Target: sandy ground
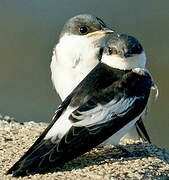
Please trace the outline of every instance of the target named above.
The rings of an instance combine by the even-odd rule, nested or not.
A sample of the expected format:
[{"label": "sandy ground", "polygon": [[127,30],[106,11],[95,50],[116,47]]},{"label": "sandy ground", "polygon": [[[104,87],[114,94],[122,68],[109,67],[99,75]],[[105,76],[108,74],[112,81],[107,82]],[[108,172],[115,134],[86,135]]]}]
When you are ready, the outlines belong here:
[{"label": "sandy ground", "polygon": [[48,179],[53,180],[92,180],[129,179],[169,179],[169,152],[154,145],[149,144],[136,141],[122,141],[121,143],[123,147],[124,147],[134,155],[130,156],[120,150],[120,149],[108,146],[103,148],[95,148],[89,152],[80,157],[73,160],[63,166],[62,168],[53,170],[49,173],[43,174],[39,174],[27,176],[23,178],[14,178],[10,175],[6,175],[4,174],[23,154],[33,143],[41,133],[48,124],[42,123],[28,122],[22,123],[18,123],[14,121],[8,116],[4,117],[0,116],[0,180],[21,179],[25,180],[29,179],[40,180],[44,180]]}]

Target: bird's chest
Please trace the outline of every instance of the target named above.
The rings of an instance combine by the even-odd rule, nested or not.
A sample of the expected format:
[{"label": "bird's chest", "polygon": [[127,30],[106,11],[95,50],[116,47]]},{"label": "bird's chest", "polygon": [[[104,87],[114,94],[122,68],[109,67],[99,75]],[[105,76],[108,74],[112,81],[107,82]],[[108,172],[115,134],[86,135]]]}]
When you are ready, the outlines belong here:
[{"label": "bird's chest", "polygon": [[[93,68],[97,65],[98,61],[95,56],[95,54],[88,52],[89,53],[85,55],[88,57],[81,56],[77,53],[71,56],[65,56],[67,55],[60,57],[62,56],[53,57],[51,64],[52,80],[55,87],[62,100],[66,98],[73,90],[86,76]],[[62,52],[61,56],[63,54]]]},{"label": "bird's chest", "polygon": [[52,80],[55,87],[62,100],[66,98],[73,90],[83,79],[89,72],[90,70],[90,68],[84,68],[86,67],[80,68],[82,67],[77,68],[67,67],[56,64],[58,63],[53,63],[56,65],[52,68],[51,66],[52,76]]}]

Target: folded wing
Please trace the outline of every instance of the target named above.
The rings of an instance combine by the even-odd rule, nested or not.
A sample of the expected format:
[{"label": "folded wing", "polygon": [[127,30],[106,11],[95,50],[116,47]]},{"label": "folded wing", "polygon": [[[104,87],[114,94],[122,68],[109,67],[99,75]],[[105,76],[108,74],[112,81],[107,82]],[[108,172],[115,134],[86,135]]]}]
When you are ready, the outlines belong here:
[{"label": "folded wing", "polygon": [[[75,96],[69,96],[58,109],[53,121],[35,143],[28,151],[7,173],[13,173],[14,176],[23,176],[30,173],[44,172],[54,167],[60,166],[72,159],[77,157],[88,151],[94,147],[98,145],[125,126],[130,122],[138,120],[145,108],[147,104],[152,83],[151,77],[146,73],[142,78],[140,75],[130,72],[130,75],[124,75],[123,80],[118,83],[109,86],[96,93],[93,93],[92,96],[86,98],[87,100],[82,103],[72,112],[68,118],[72,123],[72,125],[65,135],[59,140],[55,141],[54,137],[48,139],[44,139],[47,133],[66,109],[66,108],[71,106],[71,102],[73,98],[80,98]],[[136,93],[133,88],[140,88]],[[132,83],[127,84],[131,81]]]}]

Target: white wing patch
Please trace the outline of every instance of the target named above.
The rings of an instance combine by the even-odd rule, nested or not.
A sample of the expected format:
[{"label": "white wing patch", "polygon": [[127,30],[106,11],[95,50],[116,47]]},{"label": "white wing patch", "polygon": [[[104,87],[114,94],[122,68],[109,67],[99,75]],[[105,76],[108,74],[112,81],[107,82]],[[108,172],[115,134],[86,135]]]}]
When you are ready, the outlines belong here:
[{"label": "white wing patch", "polygon": [[85,112],[81,112],[77,111],[80,115],[81,116],[71,115],[78,120],[82,120],[73,124],[75,125],[73,126],[81,127],[79,126],[84,126],[88,127],[90,126],[104,123],[110,120],[112,116],[117,115],[120,117],[125,115],[124,114],[128,112],[132,104],[138,97],[133,97],[135,98],[128,98],[126,101],[123,97],[120,101],[113,100],[108,103],[105,105],[97,104],[97,107],[91,110]]},{"label": "white wing patch", "polygon": [[70,121],[68,117],[69,117],[72,112],[73,110],[74,112],[74,108],[68,107],[66,110],[54,124],[48,132],[44,138],[45,139],[52,139],[53,141],[57,141],[57,139],[60,140],[67,132],[71,127],[73,123]]}]

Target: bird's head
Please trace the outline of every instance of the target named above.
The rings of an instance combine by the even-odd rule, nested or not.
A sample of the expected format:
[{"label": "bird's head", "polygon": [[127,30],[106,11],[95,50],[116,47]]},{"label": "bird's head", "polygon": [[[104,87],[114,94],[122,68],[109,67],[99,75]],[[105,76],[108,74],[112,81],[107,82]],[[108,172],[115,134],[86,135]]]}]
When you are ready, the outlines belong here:
[{"label": "bird's head", "polygon": [[134,37],[129,35],[123,34],[119,35],[113,36],[106,42],[106,45],[104,49],[102,59],[101,61],[106,64],[114,68],[120,69],[127,70],[135,68],[144,68],[146,63],[146,58],[143,47],[142,46],[138,40]]},{"label": "bird's head", "polygon": [[79,46],[84,43],[86,45],[89,43],[93,44],[95,47],[99,45],[98,44],[100,45],[100,43],[105,37],[108,34],[114,33],[114,31],[106,26],[106,24],[99,18],[92,15],[86,14],[83,14],[73,17],[66,22],[60,35],[60,39],[65,39],[70,40],[69,43],[72,42],[72,44],[75,43]]},{"label": "bird's head", "polygon": [[106,26],[106,24],[99,18],[92,15],[86,14],[82,14],[71,18],[71,19],[68,20],[64,26],[62,31],[60,37],[64,36],[65,34],[68,35],[74,35],[81,36],[89,38],[95,36],[104,36],[107,34],[113,33],[114,31]]}]

